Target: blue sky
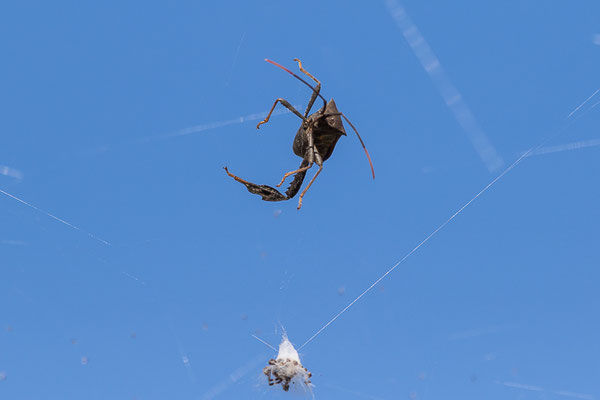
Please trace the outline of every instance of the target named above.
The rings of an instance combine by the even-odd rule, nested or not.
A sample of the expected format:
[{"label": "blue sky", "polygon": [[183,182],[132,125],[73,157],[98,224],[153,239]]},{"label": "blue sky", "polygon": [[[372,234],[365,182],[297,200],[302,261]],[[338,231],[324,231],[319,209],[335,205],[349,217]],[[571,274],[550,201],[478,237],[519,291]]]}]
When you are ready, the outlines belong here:
[{"label": "blue sky", "polygon": [[[369,2],[101,2],[14,2],[0,6],[2,145],[0,149],[0,189],[44,211],[38,211],[0,192],[0,399],[283,399],[291,394],[266,386],[261,371],[274,352],[253,338],[252,333],[277,346],[284,326],[293,344],[300,345],[526,151],[543,142],[540,153],[524,159],[301,351],[302,362],[313,374],[315,398],[342,399],[483,399],[600,399],[599,295],[600,149],[600,93],[585,101],[600,87],[599,2],[470,1],[385,1]],[[299,122],[292,114],[278,114],[258,132],[254,126],[278,96],[298,105],[306,104],[311,91],[284,72],[263,61],[268,57],[296,71],[295,57],[324,84],[322,91],[357,126],[371,154],[377,178],[373,181],[362,148],[348,128],[298,212],[295,201],[266,203],[226,176],[222,166],[255,183],[273,185],[300,162],[290,149]],[[49,217],[48,212],[81,230]]]}]

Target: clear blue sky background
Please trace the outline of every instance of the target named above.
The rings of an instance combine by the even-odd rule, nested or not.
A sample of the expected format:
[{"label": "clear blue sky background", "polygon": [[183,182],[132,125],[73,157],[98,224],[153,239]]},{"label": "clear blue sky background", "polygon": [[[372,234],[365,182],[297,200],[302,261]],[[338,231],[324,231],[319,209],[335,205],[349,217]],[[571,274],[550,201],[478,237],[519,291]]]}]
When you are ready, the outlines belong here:
[{"label": "clear blue sky background", "polygon": [[[291,395],[263,383],[262,369],[274,352],[250,336],[254,334],[277,346],[284,326],[294,344],[301,344],[503,170],[489,171],[406,40],[384,1],[121,2],[31,1],[0,5],[1,92],[0,164],[22,173],[22,179],[0,174],[0,188],[110,243],[106,245],[0,193],[0,399],[287,399]],[[600,399],[599,247],[600,146],[528,157],[301,351],[302,361],[313,374],[316,399]],[[406,1],[402,3],[506,168],[525,150],[560,131],[545,147],[600,139],[598,95],[568,119],[568,115],[600,86],[600,4],[596,1]],[[374,182],[356,136],[343,137],[306,198],[302,211],[296,211],[296,201],[265,203],[225,175],[222,166],[256,183],[273,185],[300,162],[290,149],[299,121],[290,114],[276,116],[257,133],[256,120],[233,123],[235,119],[267,111],[277,96],[302,106],[311,92],[286,73],[262,61],[266,56],[296,70],[295,56],[323,83],[323,95],[333,98],[359,129],[371,153],[377,177]],[[196,126],[189,135],[168,136]]]}]

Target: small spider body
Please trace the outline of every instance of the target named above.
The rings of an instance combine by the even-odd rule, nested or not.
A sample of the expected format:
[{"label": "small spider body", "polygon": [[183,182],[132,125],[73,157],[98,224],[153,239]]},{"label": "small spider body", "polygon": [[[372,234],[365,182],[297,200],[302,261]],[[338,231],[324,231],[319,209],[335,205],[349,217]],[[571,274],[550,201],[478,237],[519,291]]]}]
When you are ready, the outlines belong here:
[{"label": "small spider body", "polygon": [[290,384],[299,384],[310,389],[312,386],[310,379],[312,375],[306,368],[301,365],[298,354],[288,339],[284,337],[279,347],[279,352],[276,359],[270,359],[267,366],[263,369],[263,373],[267,376],[269,386],[281,384],[284,391],[290,390]]},{"label": "small spider body", "polygon": [[[303,182],[307,170],[315,164],[320,167],[299,197],[298,210],[302,205],[302,201],[304,196],[322,170],[323,164],[331,155],[340,137],[346,135],[342,121],[342,117],[348,122],[357,135],[365,151],[370,163],[370,157],[357,131],[343,113],[339,112],[333,98],[328,102],[320,95],[321,83],[302,67],[300,60],[295,59],[298,63],[301,71],[315,81],[317,85],[313,87],[301,78],[286,68],[272,61],[267,61],[283,69],[310,87],[313,91],[304,115],[295,109],[289,102],[282,98],[276,100],[266,118],[257,125],[257,129],[263,124],[267,123],[276,105],[280,103],[297,116],[302,119],[302,123],[296,134],[293,144],[293,150],[295,154],[303,159],[298,169],[286,173],[277,187],[281,186],[288,176],[295,175],[284,195],[276,189],[266,185],[258,185],[247,181],[232,174],[225,168],[228,175],[246,186],[249,192],[260,195],[264,201],[280,201],[292,199],[298,192]],[[323,100],[323,106],[317,111],[309,115],[309,114],[318,96]],[[374,177],[374,171],[371,163],[371,168]]]},{"label": "small spider body", "polygon": [[263,373],[267,376],[269,386],[281,384],[284,391],[289,391],[290,385],[294,378],[299,377],[304,385],[310,386],[311,384],[310,378],[313,376],[308,370],[300,365],[297,360],[285,359],[271,359],[268,366],[263,369]]}]

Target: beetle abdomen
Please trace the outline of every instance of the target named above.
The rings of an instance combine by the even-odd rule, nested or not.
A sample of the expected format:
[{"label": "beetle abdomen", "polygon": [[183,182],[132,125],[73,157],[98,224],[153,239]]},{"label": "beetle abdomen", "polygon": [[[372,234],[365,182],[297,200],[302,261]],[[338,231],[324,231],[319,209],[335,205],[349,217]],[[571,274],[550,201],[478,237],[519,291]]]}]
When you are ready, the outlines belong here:
[{"label": "beetle abdomen", "polygon": [[308,142],[302,126],[298,129],[298,130],[293,142],[293,153],[302,158],[304,158],[308,144]]}]

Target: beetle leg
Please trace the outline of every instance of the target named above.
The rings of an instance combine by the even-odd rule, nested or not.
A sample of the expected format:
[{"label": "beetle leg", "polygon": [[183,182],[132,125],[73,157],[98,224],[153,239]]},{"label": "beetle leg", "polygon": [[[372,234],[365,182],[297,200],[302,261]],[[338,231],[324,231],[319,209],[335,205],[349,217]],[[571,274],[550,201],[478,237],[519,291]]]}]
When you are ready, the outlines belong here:
[{"label": "beetle leg", "polygon": [[237,181],[246,185],[251,183],[240,178],[234,175],[229,172],[227,167],[225,166],[224,168],[226,172],[228,175],[229,176],[233,178]]},{"label": "beetle leg", "polygon": [[250,193],[257,194],[261,196],[263,200],[268,201],[279,201],[288,200],[289,198],[282,194],[274,188],[267,185],[258,185],[247,181],[232,174],[228,171],[227,167],[224,167],[226,173],[237,181],[245,185],[247,189]]},{"label": "beetle leg", "polygon": [[318,170],[312,179],[301,194],[299,198],[299,201],[297,209],[299,210],[302,206],[302,202],[303,198],[307,191],[313,183],[322,170],[324,166],[320,165]]},{"label": "beetle leg", "polygon": [[299,68],[301,71],[315,81],[317,84],[312,93],[311,98],[308,104],[305,112],[304,117],[307,117],[316,99],[320,92],[321,86],[321,84],[319,80],[318,80],[311,74],[302,67],[302,63],[299,59],[295,58],[294,61],[298,62]]},{"label": "beetle leg", "polygon": [[266,118],[262,121],[258,123],[256,128],[259,129],[261,125],[267,123],[269,120],[273,111],[279,101],[284,107],[285,107],[293,113],[303,120],[305,120],[305,117],[292,106],[289,102],[282,98],[278,98],[273,105]]},{"label": "beetle leg", "polygon": [[311,133],[307,134],[308,144],[307,149],[305,153],[303,161],[299,168],[295,170],[285,173],[279,184],[275,186],[280,187],[289,176],[299,173],[304,173],[311,168],[314,162],[314,139]]},{"label": "beetle leg", "polygon": [[315,81],[320,88],[321,82],[317,79],[311,74],[302,67],[302,62],[298,58],[294,58],[294,62],[295,60],[298,64],[300,70],[305,74]]},{"label": "beetle leg", "polygon": [[278,187],[280,187],[288,177],[297,173],[303,172],[306,171],[312,167],[312,163],[311,164],[310,162],[308,166],[302,167],[296,170],[288,172],[285,174],[279,184],[275,185]]},{"label": "beetle leg", "polygon": [[[293,179],[285,193],[287,199],[290,199],[294,197],[300,189],[306,175],[306,171],[301,171],[295,175]],[[310,163],[304,159],[299,167],[300,170],[305,167]]]},{"label": "beetle leg", "polygon": [[226,167],[224,167],[228,175],[246,186],[247,190],[251,193],[260,195],[264,201],[284,201],[293,198],[297,193],[299,191],[305,177],[306,171],[302,169],[308,165],[308,161],[303,160],[300,166],[300,172],[297,173],[285,193],[285,195],[281,193],[276,189],[267,185],[259,185],[249,182],[230,173]]},{"label": "beetle leg", "polygon": [[[297,209],[299,210],[302,205],[302,201],[304,196],[315,180],[322,170],[323,168],[323,161],[321,156],[318,151],[315,150],[313,145],[311,149],[310,148],[309,159],[311,165],[313,161],[320,167],[304,190],[299,197],[299,201]],[[309,143],[313,143],[312,136],[309,136]]]}]

